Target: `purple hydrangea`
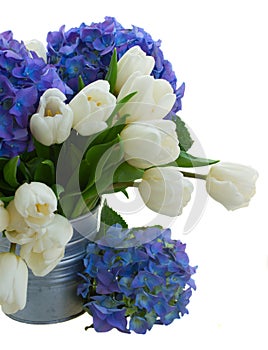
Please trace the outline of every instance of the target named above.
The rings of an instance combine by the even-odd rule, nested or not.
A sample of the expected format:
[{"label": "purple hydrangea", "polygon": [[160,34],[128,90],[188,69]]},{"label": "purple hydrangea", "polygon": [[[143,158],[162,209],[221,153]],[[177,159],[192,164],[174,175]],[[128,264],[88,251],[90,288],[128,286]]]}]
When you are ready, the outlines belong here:
[{"label": "purple hydrangea", "polygon": [[177,79],[170,62],[164,58],[163,53],[160,48],[161,43],[160,40],[154,41],[151,36],[144,29],[134,26],[130,29],[126,29],[112,17],[105,17],[105,21],[100,23],[94,23],[87,25],[83,23],[78,27],[65,31],[65,26],[62,26],[59,31],[49,32],[47,37],[48,47],[48,58],[50,63],[55,64],[62,79],[73,89],[75,93],[78,91],[78,76],[81,76],[86,85],[96,80],[105,78],[114,48],[118,49],[117,50],[119,60],[127,50],[136,45],[140,46],[143,51],[148,55],[153,56],[155,60],[155,66],[152,75],[156,78],[162,78],[167,80],[172,86],[177,97],[176,102],[171,112],[175,113],[181,109],[181,99],[184,93],[184,83],[177,89]]},{"label": "purple hydrangea", "polygon": [[55,67],[45,63],[43,59],[28,51],[23,43],[13,39],[13,35],[11,31],[7,31],[0,34],[0,130],[0,157],[4,157],[11,158],[27,151],[31,151],[33,147],[31,135],[29,131],[29,119],[32,114],[36,112],[40,96],[49,88],[55,87],[67,94],[72,92],[60,78]]},{"label": "purple hydrangea", "polygon": [[[144,334],[156,324],[168,325],[188,312],[187,308],[192,290],[196,288],[192,276],[197,268],[189,266],[189,258],[185,251],[186,246],[179,241],[171,239],[171,233],[169,229],[162,229],[154,227],[154,232],[158,231],[157,237],[150,242],[135,247],[119,248],[108,247],[97,243],[89,243],[87,250],[87,255],[84,260],[85,269],[82,275],[82,281],[78,287],[78,292],[85,300],[85,308],[93,318],[92,327],[98,332],[105,332],[114,328],[126,333],[133,331],[140,334]],[[133,240],[142,230],[131,229],[120,229]],[[150,235],[152,234],[151,227],[143,230],[145,237],[148,229]],[[116,225],[117,234],[120,225]],[[141,239],[137,236],[137,242]]]}]

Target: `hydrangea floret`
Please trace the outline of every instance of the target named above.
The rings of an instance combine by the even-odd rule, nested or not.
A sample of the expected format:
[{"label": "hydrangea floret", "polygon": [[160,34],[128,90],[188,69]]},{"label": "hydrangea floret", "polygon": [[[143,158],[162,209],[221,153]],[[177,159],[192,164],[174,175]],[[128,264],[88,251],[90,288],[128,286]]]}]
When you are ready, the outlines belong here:
[{"label": "hydrangea floret", "polygon": [[[187,308],[192,292],[196,288],[192,276],[196,271],[196,267],[189,266],[189,258],[185,251],[186,245],[177,240],[172,239],[170,229],[162,229],[158,227],[152,227],[136,229],[124,229],[117,224],[108,228],[106,236],[95,243],[89,244],[84,262],[85,269],[82,275],[83,281],[78,288],[78,293],[86,300],[85,309],[93,318],[92,327],[98,332],[105,332],[114,328],[122,332],[128,333],[132,331],[143,335],[156,324],[168,325],[188,312]],[[143,243],[144,236],[153,238],[149,242]],[[120,248],[116,248],[119,244]]]}]

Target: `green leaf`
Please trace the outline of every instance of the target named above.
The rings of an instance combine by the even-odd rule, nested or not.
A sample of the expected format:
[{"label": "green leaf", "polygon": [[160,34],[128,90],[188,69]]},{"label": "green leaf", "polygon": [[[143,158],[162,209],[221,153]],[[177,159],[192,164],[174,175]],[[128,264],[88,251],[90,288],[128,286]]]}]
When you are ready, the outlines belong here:
[{"label": "green leaf", "polygon": [[128,226],[124,219],[116,212],[111,208],[107,205],[107,201],[105,201],[101,212],[101,225],[106,225],[109,227],[116,224],[120,224],[123,228],[128,228]]},{"label": "green leaf", "polygon": [[[96,169],[95,176],[96,187],[99,193],[101,194],[105,193],[108,189],[113,183],[113,176],[116,170],[123,160],[124,155],[124,151],[122,146],[122,142],[118,142],[110,147],[102,156],[99,160],[98,165]],[[119,137],[118,138],[120,141]]]},{"label": "green leaf", "polygon": [[137,94],[137,91],[136,91],[129,94],[123,98],[119,101],[117,103],[112,113],[109,117],[107,121],[106,122],[108,126],[111,126],[114,118],[120,110],[133,96]]},{"label": "green leaf", "polygon": [[114,146],[112,145],[114,145],[119,142],[119,138],[118,137],[110,142],[104,144],[96,145],[90,148],[86,153],[85,159],[87,162],[91,170],[90,173],[86,172],[87,173],[81,173],[80,171],[80,178],[84,183],[84,177],[88,177],[88,181],[87,188],[91,187],[94,183],[95,181],[95,177],[96,169],[98,165],[100,160],[105,152],[106,152]]},{"label": "green leaf", "polygon": [[179,116],[176,115],[172,117],[172,119],[176,125],[176,132],[178,137],[180,149],[184,151],[188,151],[191,147],[194,141],[192,139],[189,131],[185,124]]},{"label": "green leaf", "polygon": [[113,93],[114,93],[117,77],[117,53],[116,48],[115,48],[112,55],[108,71],[105,77],[105,81],[106,80],[109,82],[110,86],[110,92]]},{"label": "green leaf", "polygon": [[142,178],[143,174],[144,174],[144,170],[136,168],[132,166],[126,162],[123,162],[116,170],[114,176],[114,183],[128,182],[132,182],[138,179]]},{"label": "green leaf", "polygon": [[50,159],[50,147],[42,144],[36,140],[34,138],[34,144],[36,153],[39,158],[48,159]]},{"label": "green leaf", "polygon": [[55,170],[54,163],[50,160],[45,160],[41,162],[37,167],[34,174],[34,181],[41,182],[42,182],[48,185],[49,186],[53,186],[51,185],[55,184]]},{"label": "green leaf", "polygon": [[81,91],[85,86],[85,84],[81,75],[79,75],[78,78],[78,91]]},{"label": "green leaf", "polygon": [[0,157],[0,170],[3,169],[3,168],[8,161],[8,159],[6,158]]},{"label": "green leaf", "polygon": [[9,185],[14,188],[16,188],[20,185],[19,184],[17,180],[17,170],[18,166],[19,156],[16,156],[8,161],[6,164],[3,169],[3,174],[5,182]]},{"label": "green leaf", "polygon": [[191,168],[192,167],[196,167],[207,166],[219,162],[219,160],[214,160],[203,158],[196,157],[189,154],[183,151],[181,151],[179,156],[177,160],[176,161],[178,167],[187,167]]}]

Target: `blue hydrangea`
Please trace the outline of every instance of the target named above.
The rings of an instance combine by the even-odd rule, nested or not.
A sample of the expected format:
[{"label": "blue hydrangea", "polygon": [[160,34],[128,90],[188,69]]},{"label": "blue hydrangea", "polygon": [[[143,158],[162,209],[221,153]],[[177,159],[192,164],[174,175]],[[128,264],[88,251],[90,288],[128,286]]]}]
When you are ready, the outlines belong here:
[{"label": "blue hydrangea", "polygon": [[55,64],[62,79],[72,88],[75,93],[78,91],[78,76],[81,75],[84,82],[88,84],[98,79],[104,79],[108,69],[114,47],[117,50],[119,60],[127,50],[136,45],[140,46],[142,50],[155,59],[155,66],[152,75],[156,78],[162,78],[167,80],[172,86],[177,97],[172,113],[175,113],[181,109],[181,99],[184,94],[184,84],[177,88],[177,79],[170,62],[164,58],[163,52],[160,50],[161,40],[154,41],[151,36],[143,29],[133,25],[131,29],[126,29],[112,17],[105,17],[105,21],[100,23],[94,23],[87,25],[83,23],[79,26],[65,31],[65,26],[63,26],[57,31],[49,32],[47,37],[48,49],[48,58],[50,63]]},{"label": "blue hydrangea", "polygon": [[[157,230],[157,235],[152,241],[139,245],[122,248],[101,245],[101,240],[97,243],[89,243],[87,250],[87,254],[84,260],[85,269],[81,277],[81,282],[78,287],[78,294],[84,298],[86,311],[93,317],[92,327],[98,332],[105,332],[114,328],[126,333],[133,331],[140,334],[144,334],[156,324],[168,325],[188,312],[187,307],[192,294],[192,290],[196,288],[192,276],[196,272],[196,268],[189,265],[189,258],[185,251],[186,245],[177,240],[171,239],[171,231],[167,229],[153,228],[155,234]],[[130,230],[121,227],[122,236],[129,237],[129,243],[135,240],[137,244],[140,239],[139,234],[141,230],[136,229]],[[152,234],[152,228],[143,229],[143,235]],[[117,232],[121,228],[116,225]]]},{"label": "blue hydrangea", "polygon": [[40,96],[49,88],[54,87],[67,94],[72,92],[60,78],[55,68],[45,63],[44,60],[38,57],[33,53],[29,53],[24,44],[14,39],[11,31],[7,31],[0,34],[0,116],[1,120],[0,125],[0,157],[4,157],[11,158],[27,151],[31,151],[33,147],[31,135],[29,131],[29,119],[32,114],[36,112]]}]

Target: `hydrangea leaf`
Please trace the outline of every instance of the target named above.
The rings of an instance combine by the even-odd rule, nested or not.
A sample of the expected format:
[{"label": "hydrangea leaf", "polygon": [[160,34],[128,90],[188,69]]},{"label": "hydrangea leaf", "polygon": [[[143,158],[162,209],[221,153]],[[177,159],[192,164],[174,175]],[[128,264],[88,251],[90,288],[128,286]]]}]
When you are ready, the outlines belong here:
[{"label": "hydrangea leaf", "polygon": [[107,205],[107,201],[105,199],[105,201],[102,208],[101,215],[101,225],[107,225],[108,227],[116,224],[120,224],[123,228],[128,228],[128,226],[124,219],[116,212],[110,207]]},{"label": "hydrangea leaf", "polygon": [[176,115],[172,117],[172,121],[175,122],[176,126],[176,130],[179,142],[180,149],[184,151],[186,151],[190,149],[194,142],[186,125],[183,121],[179,116]]}]

